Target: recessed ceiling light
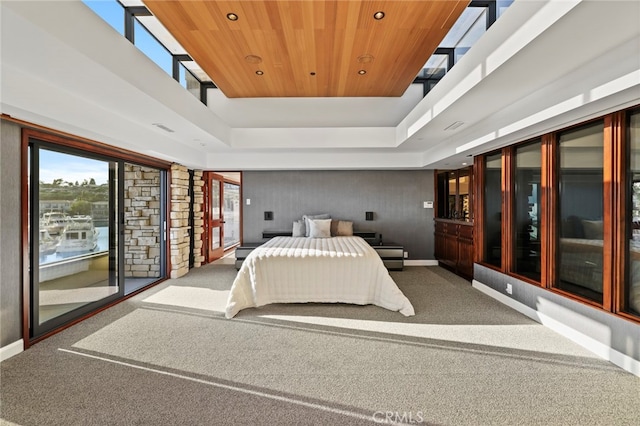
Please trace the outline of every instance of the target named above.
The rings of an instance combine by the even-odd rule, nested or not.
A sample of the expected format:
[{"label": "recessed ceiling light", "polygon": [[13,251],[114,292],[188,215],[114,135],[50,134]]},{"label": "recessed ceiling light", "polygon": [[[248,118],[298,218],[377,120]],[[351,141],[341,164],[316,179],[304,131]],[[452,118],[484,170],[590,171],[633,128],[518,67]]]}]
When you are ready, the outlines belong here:
[{"label": "recessed ceiling light", "polygon": [[261,70],[257,70],[255,73],[258,75],[260,75],[260,76],[264,74],[265,73]]},{"label": "recessed ceiling light", "polygon": [[310,72],[311,77],[312,76],[315,76],[316,74],[316,72]]},{"label": "recessed ceiling light", "polygon": [[462,162],[462,165],[465,166],[467,165],[467,162]]},{"label": "recessed ceiling light", "polygon": [[383,19],[385,17],[385,13],[383,11],[379,11],[375,13],[374,13],[373,17],[375,18],[373,19],[379,20]]},{"label": "recessed ceiling light", "polygon": [[368,54],[363,54],[365,55],[362,55],[357,58],[357,62],[362,63],[369,63],[373,62],[374,58],[372,55]]},{"label": "recessed ceiling light", "polygon": [[237,21],[239,18],[237,14],[233,13],[228,13],[226,16],[228,20],[233,21]]},{"label": "recessed ceiling light", "polygon": [[358,74],[360,75],[364,75],[368,72],[366,70],[362,69],[358,71]]}]

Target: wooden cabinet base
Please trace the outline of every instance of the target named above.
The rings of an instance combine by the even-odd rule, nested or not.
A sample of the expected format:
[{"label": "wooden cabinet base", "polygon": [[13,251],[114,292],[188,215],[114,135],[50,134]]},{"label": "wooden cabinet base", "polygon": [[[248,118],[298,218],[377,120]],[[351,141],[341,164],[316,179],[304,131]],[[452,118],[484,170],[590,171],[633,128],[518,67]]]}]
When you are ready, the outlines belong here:
[{"label": "wooden cabinet base", "polygon": [[467,279],[471,280],[473,277],[473,261],[474,257],[473,238],[473,226],[471,223],[449,220],[442,220],[436,219],[435,224],[435,257],[442,266]]}]

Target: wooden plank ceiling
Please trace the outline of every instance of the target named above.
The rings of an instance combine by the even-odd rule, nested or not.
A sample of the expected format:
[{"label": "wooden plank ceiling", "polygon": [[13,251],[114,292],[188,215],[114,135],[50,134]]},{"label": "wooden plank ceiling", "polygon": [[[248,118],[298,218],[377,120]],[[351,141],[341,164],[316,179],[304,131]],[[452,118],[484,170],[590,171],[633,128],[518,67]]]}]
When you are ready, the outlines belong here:
[{"label": "wooden plank ceiling", "polygon": [[[258,0],[236,1],[185,1],[145,0],[146,6],[172,34],[228,98],[252,97],[401,97],[470,1],[451,0],[393,1],[341,0],[317,0],[280,1]],[[374,13],[384,11],[384,19],[375,20]],[[238,17],[235,21],[228,19],[228,13]]]}]

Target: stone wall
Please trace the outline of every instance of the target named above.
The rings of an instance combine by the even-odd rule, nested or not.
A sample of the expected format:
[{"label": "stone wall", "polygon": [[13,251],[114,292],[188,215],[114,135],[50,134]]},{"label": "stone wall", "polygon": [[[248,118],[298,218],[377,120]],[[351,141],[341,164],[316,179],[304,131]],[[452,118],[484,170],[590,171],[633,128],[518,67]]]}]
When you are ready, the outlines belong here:
[{"label": "stone wall", "polygon": [[194,216],[194,267],[199,267],[203,264],[205,259],[203,242],[204,226],[204,186],[203,171],[194,171],[194,186],[193,190],[194,202],[193,212]]},{"label": "stone wall", "polygon": [[[171,168],[171,179],[170,188],[171,208],[169,221],[170,229],[170,248],[171,278],[177,278],[186,274],[189,269],[190,243],[190,229],[189,222],[190,206],[189,183],[189,171],[184,165],[173,164]],[[204,183],[202,171],[194,171],[194,186],[193,190],[194,204],[193,210],[194,218],[194,267],[200,267],[204,261],[203,243],[204,223],[204,195],[203,191]]]},{"label": "stone wall", "polygon": [[189,269],[190,239],[189,230],[189,212],[190,208],[189,185],[189,173],[187,167],[173,163],[171,167],[171,179],[170,188],[171,208],[169,221],[170,227],[170,258],[171,270],[170,274],[171,278],[177,278],[186,274]]},{"label": "stone wall", "polygon": [[124,199],[125,221],[124,237],[125,251],[125,277],[152,277],[157,278],[161,276],[160,265],[160,247],[161,237],[160,214],[161,191],[160,184],[160,171],[156,169],[125,163],[125,190]]}]

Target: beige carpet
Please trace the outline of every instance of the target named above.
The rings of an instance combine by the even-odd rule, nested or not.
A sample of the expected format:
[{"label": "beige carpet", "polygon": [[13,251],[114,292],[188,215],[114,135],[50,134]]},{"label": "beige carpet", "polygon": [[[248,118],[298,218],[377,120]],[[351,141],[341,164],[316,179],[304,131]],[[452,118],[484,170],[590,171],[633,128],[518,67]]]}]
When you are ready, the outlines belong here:
[{"label": "beige carpet", "polygon": [[1,364],[1,418],[19,424],[375,424],[394,420],[410,424],[470,425],[500,424],[537,425],[634,424],[640,416],[640,380],[540,325],[471,288],[470,283],[438,267],[409,267],[391,274],[417,310],[413,318],[377,307],[336,304],[273,305],[243,311],[231,321],[223,317],[224,302],[236,272],[234,266],[221,264],[192,270],[186,277],[164,283],[59,334]]}]

